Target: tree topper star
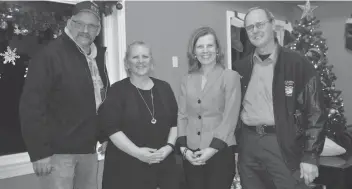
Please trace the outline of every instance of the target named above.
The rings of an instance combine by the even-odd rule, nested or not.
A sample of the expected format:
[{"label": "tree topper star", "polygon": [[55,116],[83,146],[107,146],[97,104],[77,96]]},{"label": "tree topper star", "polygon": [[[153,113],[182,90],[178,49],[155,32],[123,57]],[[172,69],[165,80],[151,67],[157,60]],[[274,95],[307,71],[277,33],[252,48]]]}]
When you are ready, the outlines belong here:
[{"label": "tree topper star", "polygon": [[319,6],[311,6],[310,1],[308,0],[307,1],[305,5],[296,5],[301,8],[303,12],[301,18],[302,20],[305,17],[310,16],[308,17],[313,17],[313,10],[314,10]]},{"label": "tree topper star", "polygon": [[17,58],[20,58],[20,56],[16,54],[16,50],[17,50],[15,47],[13,51],[8,45],[7,47],[7,51],[3,52],[5,53],[0,53],[0,56],[3,56],[4,58],[4,62],[3,62],[4,64],[9,63],[13,63],[11,64],[15,65],[15,62]]}]

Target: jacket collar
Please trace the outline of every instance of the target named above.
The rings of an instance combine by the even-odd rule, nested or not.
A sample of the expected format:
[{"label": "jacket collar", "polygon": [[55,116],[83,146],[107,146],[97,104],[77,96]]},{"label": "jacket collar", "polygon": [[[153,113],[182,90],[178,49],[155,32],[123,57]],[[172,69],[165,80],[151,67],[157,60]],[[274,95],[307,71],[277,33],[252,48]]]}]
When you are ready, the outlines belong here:
[{"label": "jacket collar", "polygon": [[[104,62],[106,47],[102,47],[98,46],[95,45],[97,50],[96,59],[97,64],[100,75],[105,87],[109,86],[109,81],[107,77],[107,71]],[[85,60],[85,55],[80,52],[79,48],[72,39],[68,36],[66,32],[63,32],[59,40],[62,40],[63,44],[64,44],[67,51],[70,52],[74,52],[78,54]]]},{"label": "jacket collar", "polygon": [[277,61],[278,53],[280,44],[276,44],[273,51],[267,59],[263,61],[259,56],[258,52],[256,51],[258,50],[254,50],[253,57],[253,62],[255,63],[259,63],[263,62],[274,63],[274,65]]},{"label": "jacket collar", "polygon": [[197,88],[196,91],[197,89],[198,95],[199,93],[201,98],[202,97],[206,95],[209,90],[210,89],[211,89],[214,84],[217,80],[222,74],[224,70],[224,68],[216,64],[213,69],[208,75],[206,83],[203,90],[201,88],[202,79],[202,75],[201,72],[197,72],[196,78],[196,82],[195,84]]}]

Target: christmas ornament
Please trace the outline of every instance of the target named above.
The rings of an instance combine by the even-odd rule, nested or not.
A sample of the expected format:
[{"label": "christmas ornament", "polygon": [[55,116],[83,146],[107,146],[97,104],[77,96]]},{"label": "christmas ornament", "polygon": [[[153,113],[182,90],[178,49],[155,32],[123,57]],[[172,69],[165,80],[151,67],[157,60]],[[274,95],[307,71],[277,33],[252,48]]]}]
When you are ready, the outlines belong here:
[{"label": "christmas ornament", "polygon": [[329,113],[331,114],[335,114],[336,112],[336,110],[334,109],[330,109]]},{"label": "christmas ornament", "polygon": [[14,65],[15,65],[15,60],[18,58],[20,58],[20,56],[16,54],[16,50],[17,50],[15,47],[13,51],[8,45],[7,47],[7,51],[3,52],[5,53],[0,53],[0,56],[3,56],[4,58],[4,62],[3,62],[4,64],[11,63]]},{"label": "christmas ornament", "polygon": [[119,1],[116,5],[116,9],[118,10],[122,10],[123,8],[123,6]]},{"label": "christmas ornament", "polygon": [[301,18],[302,19],[306,17],[308,18],[312,18],[313,16],[313,10],[314,10],[319,6],[311,6],[310,1],[308,0],[305,5],[298,5],[298,7],[302,9],[303,12]]},{"label": "christmas ornament", "polygon": [[323,60],[324,58],[322,51],[317,48],[311,48],[307,51],[306,56],[307,56],[309,60],[316,60],[319,65]]},{"label": "christmas ornament", "polygon": [[1,29],[6,30],[8,26],[7,22],[5,21],[1,21],[0,26]]},{"label": "christmas ornament", "polygon": [[27,35],[29,32],[30,31],[26,29],[22,29],[21,32],[22,35]]},{"label": "christmas ornament", "polygon": [[22,34],[21,30],[18,28],[18,25],[14,25],[14,32],[17,36],[18,35]]}]

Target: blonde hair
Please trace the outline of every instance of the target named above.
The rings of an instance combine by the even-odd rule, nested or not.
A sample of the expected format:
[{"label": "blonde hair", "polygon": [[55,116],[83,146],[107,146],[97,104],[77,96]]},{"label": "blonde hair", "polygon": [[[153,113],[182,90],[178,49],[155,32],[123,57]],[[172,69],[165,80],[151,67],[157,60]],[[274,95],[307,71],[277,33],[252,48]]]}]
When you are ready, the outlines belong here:
[{"label": "blonde hair", "polygon": [[126,72],[129,77],[131,74],[130,70],[128,68],[128,57],[130,56],[131,50],[133,46],[143,46],[149,49],[149,54],[152,60],[153,55],[152,57],[152,51],[150,45],[146,43],[143,41],[135,41],[133,42],[127,46],[124,59],[125,69]]}]

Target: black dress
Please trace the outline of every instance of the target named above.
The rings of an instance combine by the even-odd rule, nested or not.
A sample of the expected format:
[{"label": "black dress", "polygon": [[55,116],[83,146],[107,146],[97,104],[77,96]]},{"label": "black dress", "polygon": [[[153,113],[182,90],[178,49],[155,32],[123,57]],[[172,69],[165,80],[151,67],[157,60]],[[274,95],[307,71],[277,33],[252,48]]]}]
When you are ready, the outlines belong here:
[{"label": "black dress", "polygon": [[[131,83],[129,77],[112,85],[108,94],[107,98],[100,109],[99,114],[102,128],[106,135],[109,136],[121,130],[133,143],[139,147],[148,147],[158,149],[167,144],[168,136],[171,127],[177,126],[177,103],[172,90],[169,84],[163,81],[152,78],[154,85],[151,90],[146,90],[138,89]],[[178,181],[175,157],[172,153],[163,161],[158,164],[147,164],[131,156],[117,148],[110,140],[105,155],[105,160],[102,185],[104,189],[154,189],[158,186],[162,189],[174,189],[178,188]],[[147,103],[151,112],[152,106],[151,93],[153,93],[156,124],[151,123],[152,116],[145,103]]]}]

